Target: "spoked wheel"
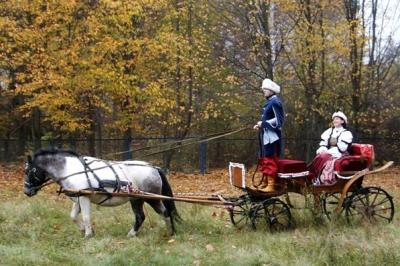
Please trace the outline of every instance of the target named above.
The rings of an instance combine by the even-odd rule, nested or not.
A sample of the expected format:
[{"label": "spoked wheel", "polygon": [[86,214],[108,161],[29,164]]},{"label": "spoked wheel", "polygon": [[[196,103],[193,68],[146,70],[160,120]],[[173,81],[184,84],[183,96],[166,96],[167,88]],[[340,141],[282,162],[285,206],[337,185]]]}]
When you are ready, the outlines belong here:
[{"label": "spoked wheel", "polygon": [[240,229],[250,224],[251,218],[253,214],[254,205],[253,207],[250,198],[246,195],[243,196],[239,197],[235,202],[234,200],[234,204],[229,210],[230,219],[233,225]]},{"label": "spoked wheel", "polygon": [[279,199],[275,198],[271,198],[257,204],[252,218],[252,226],[254,229],[267,228],[272,232],[285,230],[291,227],[291,215],[289,206],[285,203]]},{"label": "spoked wheel", "polygon": [[[336,208],[338,205],[341,194],[342,193],[335,192],[333,193],[324,193],[321,198],[322,200],[322,207],[325,214],[330,221]],[[343,210],[343,208],[342,207],[341,210],[341,214]]]},{"label": "spoked wheel", "polygon": [[365,187],[367,188],[362,188],[356,192],[353,193],[346,202],[346,218],[349,223],[358,223],[362,221],[367,221],[373,223],[387,223],[392,221],[394,213],[394,206],[392,198],[386,191],[380,188],[376,187]]}]

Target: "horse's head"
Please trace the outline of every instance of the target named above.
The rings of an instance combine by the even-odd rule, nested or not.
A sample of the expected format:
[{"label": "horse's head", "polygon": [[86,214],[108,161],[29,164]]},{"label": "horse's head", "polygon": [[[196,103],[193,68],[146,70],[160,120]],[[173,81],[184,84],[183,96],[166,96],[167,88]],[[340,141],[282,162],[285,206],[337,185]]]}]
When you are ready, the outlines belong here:
[{"label": "horse's head", "polygon": [[35,164],[34,161],[31,156],[28,156],[25,166],[24,190],[25,194],[30,197],[35,195],[40,189],[42,184],[43,184],[48,180],[46,177],[46,172]]}]

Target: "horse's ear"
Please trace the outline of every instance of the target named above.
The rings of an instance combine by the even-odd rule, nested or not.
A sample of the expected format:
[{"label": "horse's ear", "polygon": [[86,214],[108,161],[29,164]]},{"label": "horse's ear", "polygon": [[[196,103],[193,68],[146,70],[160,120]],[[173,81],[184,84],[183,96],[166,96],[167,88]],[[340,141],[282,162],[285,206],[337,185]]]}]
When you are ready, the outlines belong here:
[{"label": "horse's ear", "polygon": [[30,165],[32,162],[32,158],[29,154],[27,157],[27,161]]}]

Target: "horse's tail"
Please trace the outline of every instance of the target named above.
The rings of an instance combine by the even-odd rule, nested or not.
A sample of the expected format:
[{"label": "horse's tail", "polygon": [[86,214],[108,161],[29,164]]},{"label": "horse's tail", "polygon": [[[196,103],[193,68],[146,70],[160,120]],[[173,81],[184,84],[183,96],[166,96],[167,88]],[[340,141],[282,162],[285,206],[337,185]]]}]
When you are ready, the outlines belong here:
[{"label": "horse's tail", "polygon": [[[169,215],[170,216],[172,220],[176,220],[177,222],[181,222],[182,220],[176,208],[175,202],[172,200],[163,200],[163,203],[167,210]],[[167,178],[164,172],[159,168],[157,169],[160,175],[162,182],[162,195],[170,197],[173,197],[173,193],[171,187],[168,182]]]}]

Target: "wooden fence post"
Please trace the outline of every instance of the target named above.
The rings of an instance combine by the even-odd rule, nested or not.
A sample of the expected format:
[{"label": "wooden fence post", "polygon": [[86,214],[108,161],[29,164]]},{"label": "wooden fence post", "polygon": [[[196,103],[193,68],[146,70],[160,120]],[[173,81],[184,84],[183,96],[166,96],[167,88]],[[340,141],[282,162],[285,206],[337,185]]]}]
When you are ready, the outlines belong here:
[{"label": "wooden fence post", "polygon": [[125,136],[123,142],[123,152],[122,156],[123,160],[132,160],[133,156],[132,155],[132,151],[130,151],[131,147],[131,144],[133,140],[131,136]]},{"label": "wooden fence post", "polygon": [[200,173],[204,175],[206,171],[207,155],[207,142],[201,142],[199,146],[199,163]]}]

